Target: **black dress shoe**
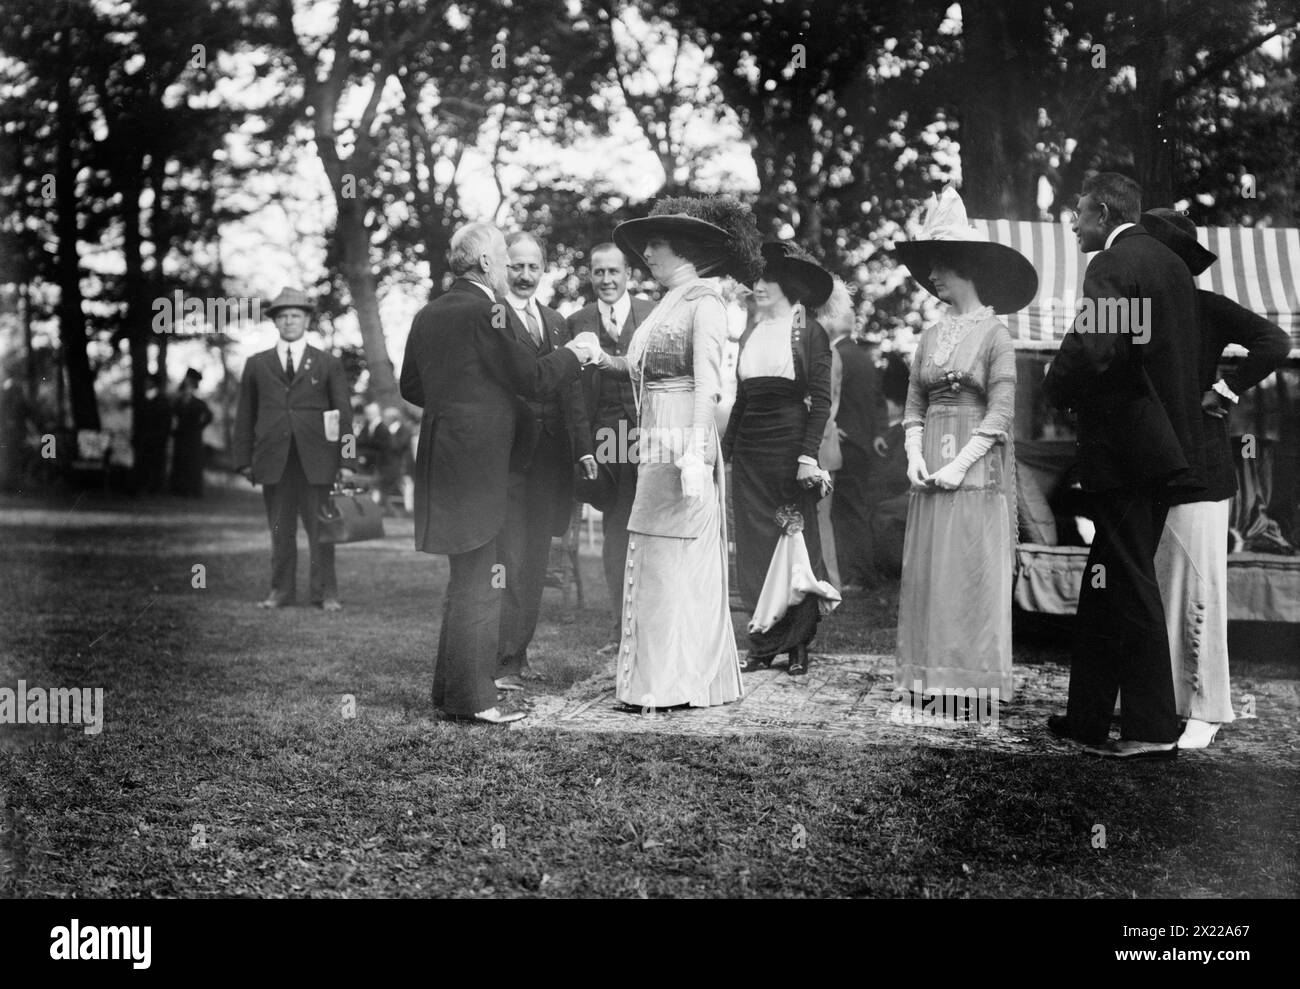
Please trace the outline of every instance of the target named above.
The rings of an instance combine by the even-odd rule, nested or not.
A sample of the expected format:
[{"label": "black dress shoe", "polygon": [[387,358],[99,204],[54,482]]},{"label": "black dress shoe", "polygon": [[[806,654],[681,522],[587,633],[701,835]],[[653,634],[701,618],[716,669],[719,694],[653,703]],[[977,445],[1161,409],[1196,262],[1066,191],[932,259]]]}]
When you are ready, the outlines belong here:
[{"label": "black dress shoe", "polygon": [[741,673],[751,673],[770,668],[774,656],[756,656],[751,654],[747,658],[746,662],[741,668]]},{"label": "black dress shoe", "polygon": [[1100,746],[1084,746],[1084,751],[1092,755],[1109,758],[1136,760],[1141,759],[1175,759],[1179,753],[1177,742],[1155,742],[1122,739],[1117,741],[1109,740]]},{"label": "black dress shoe", "polygon": [[1083,745],[1092,745],[1097,746],[1104,745],[1108,739],[1086,739],[1076,735],[1072,730],[1066,715],[1050,715],[1047,720],[1046,724],[1050,733],[1061,739]]},{"label": "black dress shoe", "polygon": [[791,650],[789,654],[790,659],[788,667],[788,674],[791,676],[799,676],[806,675],[810,661],[806,645],[800,645]]}]

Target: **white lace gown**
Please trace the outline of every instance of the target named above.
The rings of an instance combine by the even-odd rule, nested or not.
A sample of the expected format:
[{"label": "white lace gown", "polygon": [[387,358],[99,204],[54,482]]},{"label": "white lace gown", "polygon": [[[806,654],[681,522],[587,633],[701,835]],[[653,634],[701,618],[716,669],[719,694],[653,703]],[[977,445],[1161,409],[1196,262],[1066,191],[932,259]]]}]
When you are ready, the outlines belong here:
[{"label": "white lace gown", "polygon": [[[638,426],[642,439],[653,437],[663,445],[649,444],[654,458],[639,462],[636,494],[628,524],[629,540],[625,571],[623,623],[615,673],[617,700],[640,707],[709,706],[733,702],[743,697],[743,681],[730,612],[724,478],[714,413],[722,392],[722,356],[727,327],[725,308],[711,280],[696,279],[679,292],[669,294],[645,322],[644,358],[613,363],[614,372],[633,373],[641,399]],[[680,469],[675,465],[686,437],[701,438],[697,450],[712,472],[702,499],[684,497]]]}]

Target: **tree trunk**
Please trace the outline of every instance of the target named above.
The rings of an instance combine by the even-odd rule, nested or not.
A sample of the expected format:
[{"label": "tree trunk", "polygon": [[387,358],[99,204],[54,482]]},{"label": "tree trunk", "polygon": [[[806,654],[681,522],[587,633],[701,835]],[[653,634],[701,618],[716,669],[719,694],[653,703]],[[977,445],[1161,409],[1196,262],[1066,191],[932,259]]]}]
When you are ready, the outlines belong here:
[{"label": "tree trunk", "polygon": [[78,248],[79,228],[76,194],[76,170],[73,160],[73,143],[75,139],[75,113],[69,75],[72,64],[66,30],[60,42],[65,55],[64,68],[57,83],[57,122],[58,140],[55,181],[58,247],[57,267],[60,292],[58,311],[61,347],[67,372],[73,425],[76,430],[99,430],[101,425],[87,349],[86,323],[82,305]]},{"label": "tree trunk", "polygon": [[441,209],[437,215],[432,210],[421,215],[425,251],[429,266],[431,288],[430,299],[442,294],[445,277],[451,271],[446,257],[450,247],[450,237],[448,229],[441,219]]},{"label": "tree trunk", "polygon": [[[344,197],[342,185],[344,166],[336,160],[332,163],[326,161],[326,171],[330,176],[337,208],[336,241],[340,250],[340,264],[359,322],[373,399],[382,406],[400,407],[401,400],[393,365],[389,355],[378,303],[377,281],[370,260],[370,232],[364,220],[364,201],[359,197]],[[366,175],[376,174],[378,168],[364,167],[358,171]],[[347,172],[356,175],[354,163],[349,160]]]},{"label": "tree trunk", "polygon": [[963,5],[963,52],[955,88],[959,115],[962,174],[962,195],[970,217],[1023,220],[1037,219],[1037,174],[1032,133],[1036,123],[1035,89],[1024,65],[1024,52],[1039,41],[1029,35],[1017,9],[1007,10],[1003,0],[967,0]]},{"label": "tree trunk", "polygon": [[1141,187],[1143,208],[1173,205],[1173,105],[1166,105],[1173,90],[1173,75],[1178,53],[1175,42],[1169,34],[1169,14],[1167,0],[1143,0],[1138,9],[1137,45],[1134,59],[1136,82],[1133,104],[1131,142],[1136,179]]},{"label": "tree trunk", "polygon": [[[339,250],[341,271],[348,286],[360,328],[373,399],[381,405],[400,407],[401,399],[393,366],[388,351],[378,304],[377,280],[370,260],[370,233],[365,220],[364,177],[378,174],[378,163],[371,160],[356,148],[346,162],[339,157],[333,131],[337,94],[328,87],[332,84],[342,85],[341,79],[329,84],[319,84],[313,95],[315,145],[332,190],[337,212],[335,240]],[[382,87],[383,79],[375,83]]]},{"label": "tree trunk", "polygon": [[131,374],[132,442],[136,465],[142,462],[141,439],[138,428],[142,420],[148,364],[148,350],[151,322],[151,307],[145,304],[140,201],[142,190],[143,157],[132,142],[130,155],[118,177],[123,198],[124,254],[125,271],[124,292],[126,303],[124,322],[125,336],[129,343]]}]

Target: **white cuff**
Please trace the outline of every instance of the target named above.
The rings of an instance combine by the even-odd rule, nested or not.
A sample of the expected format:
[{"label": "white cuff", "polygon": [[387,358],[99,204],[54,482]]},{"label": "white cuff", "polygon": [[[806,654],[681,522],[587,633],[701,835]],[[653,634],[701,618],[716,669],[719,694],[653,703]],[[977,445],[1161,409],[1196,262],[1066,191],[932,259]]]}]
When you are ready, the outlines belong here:
[{"label": "white cuff", "polygon": [[1226,384],[1221,378],[1212,385],[1213,391],[1228,399],[1235,404],[1239,402],[1239,398]]}]

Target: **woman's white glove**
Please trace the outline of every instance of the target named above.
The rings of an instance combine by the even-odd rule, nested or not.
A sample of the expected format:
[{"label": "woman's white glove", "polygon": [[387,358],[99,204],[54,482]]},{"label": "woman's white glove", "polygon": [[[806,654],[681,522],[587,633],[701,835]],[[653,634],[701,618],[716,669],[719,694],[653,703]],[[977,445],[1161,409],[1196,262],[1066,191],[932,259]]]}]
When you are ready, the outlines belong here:
[{"label": "woman's white glove", "polygon": [[968,470],[993,447],[995,442],[990,436],[974,435],[953,460],[931,476],[931,480],[936,486],[945,490],[955,490],[961,485]]},{"label": "woman's white glove", "polygon": [[712,469],[694,451],[684,454],[676,461],[675,465],[681,472],[682,497],[693,500],[703,499],[708,488],[711,483]]},{"label": "woman's white glove", "polygon": [[922,452],[922,445],[923,427],[919,426],[906,427],[904,445],[907,458],[907,476],[909,481],[914,487],[922,488],[927,486],[928,473]]}]

